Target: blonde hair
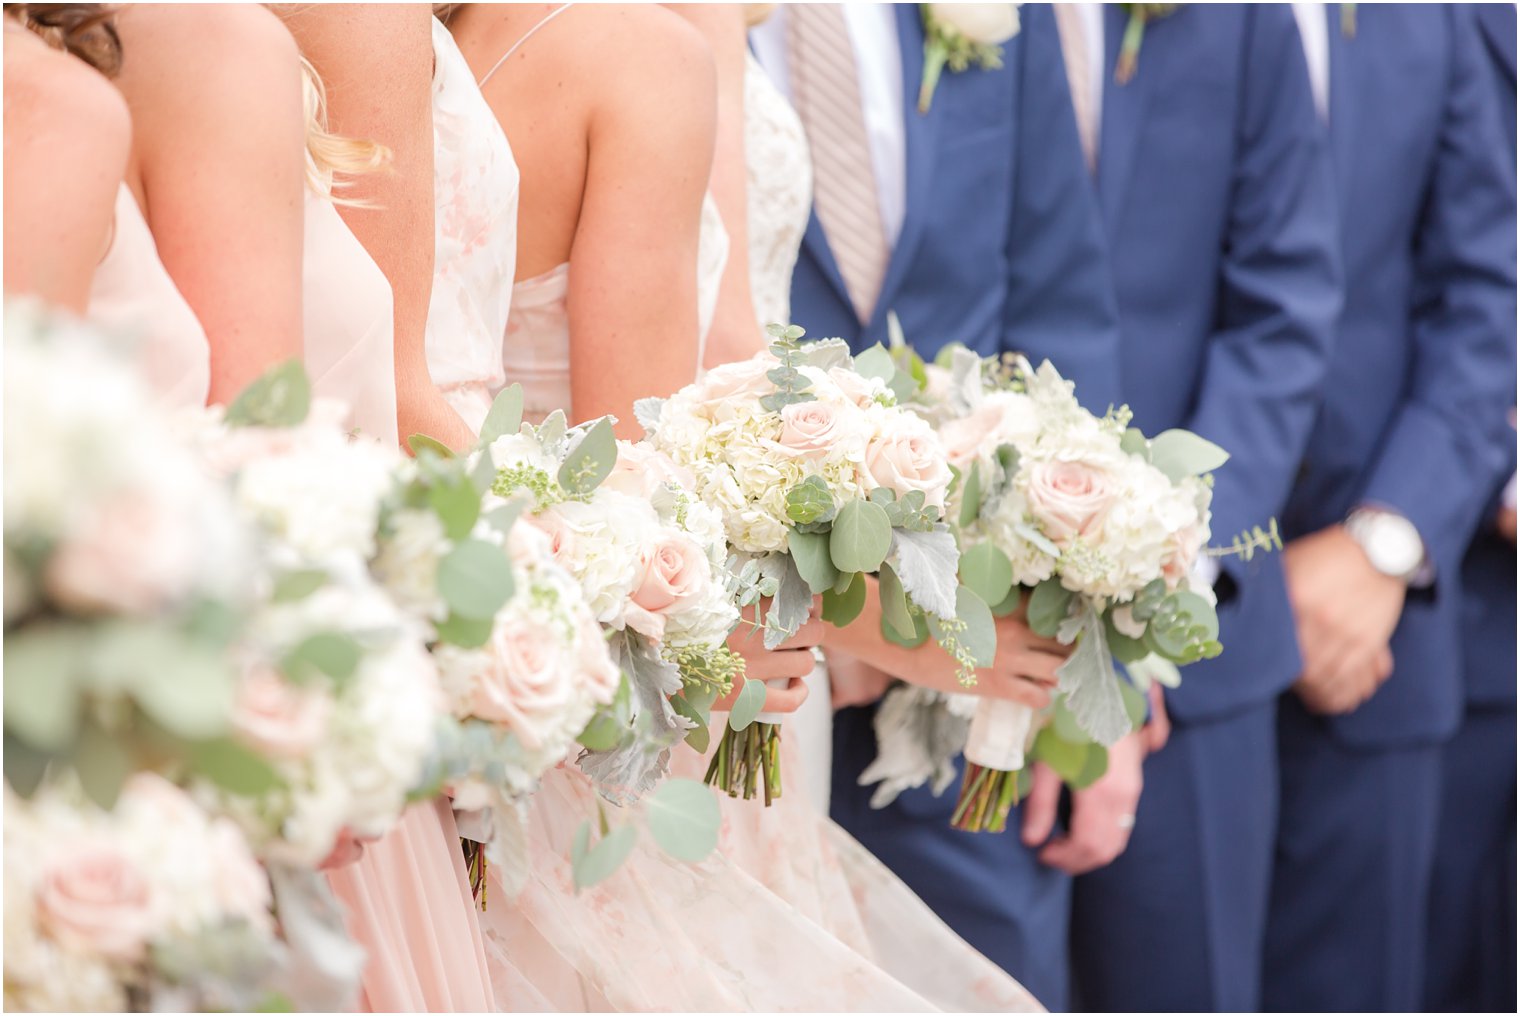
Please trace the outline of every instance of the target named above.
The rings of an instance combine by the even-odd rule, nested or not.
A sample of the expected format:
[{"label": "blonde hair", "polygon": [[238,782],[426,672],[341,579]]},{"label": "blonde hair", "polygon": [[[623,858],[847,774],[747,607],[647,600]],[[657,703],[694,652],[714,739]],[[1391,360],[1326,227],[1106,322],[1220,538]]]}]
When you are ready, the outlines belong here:
[{"label": "blonde hair", "polygon": [[350,182],[349,178],[378,171],[389,163],[392,153],[377,142],[349,138],[333,133],[328,128],[325,87],[315,69],[303,56],[301,60],[304,109],[306,121],[306,172],[308,186],[315,192],[340,204],[359,205],[363,202],[340,198],[334,191]]}]

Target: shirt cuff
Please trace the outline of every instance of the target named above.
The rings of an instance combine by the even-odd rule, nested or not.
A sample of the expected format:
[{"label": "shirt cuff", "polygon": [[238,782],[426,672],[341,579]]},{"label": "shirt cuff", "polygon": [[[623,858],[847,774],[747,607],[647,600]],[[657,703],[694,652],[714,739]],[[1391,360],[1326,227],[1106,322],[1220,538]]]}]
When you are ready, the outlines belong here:
[{"label": "shirt cuff", "polygon": [[1517,506],[1517,485],[1516,476],[1512,475],[1504,489],[1502,495],[1502,503],[1503,507],[1509,510],[1515,510]]}]

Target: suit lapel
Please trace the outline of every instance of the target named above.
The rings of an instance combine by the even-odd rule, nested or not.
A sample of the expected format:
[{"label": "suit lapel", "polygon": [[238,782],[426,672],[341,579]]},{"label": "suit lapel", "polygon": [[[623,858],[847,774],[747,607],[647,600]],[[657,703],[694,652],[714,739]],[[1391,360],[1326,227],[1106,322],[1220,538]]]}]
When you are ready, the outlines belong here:
[{"label": "suit lapel", "polygon": [[1147,27],[1147,44],[1142,51],[1138,71],[1129,83],[1121,85],[1113,81],[1113,72],[1129,15],[1118,4],[1106,4],[1104,10],[1104,44],[1103,105],[1098,164],[1098,191],[1105,222],[1116,223],[1133,175],[1132,168],[1143,129],[1145,116],[1160,55],[1153,36],[1165,20],[1160,18]]},{"label": "suit lapel", "polygon": [[914,251],[923,232],[934,171],[940,120],[949,73],[942,77],[936,100],[926,115],[917,111],[918,94],[924,61],[924,34],[918,4],[897,4],[895,8],[900,49],[902,54],[905,158],[905,213],[901,230],[892,251],[878,300],[867,329],[884,320],[911,264]]}]

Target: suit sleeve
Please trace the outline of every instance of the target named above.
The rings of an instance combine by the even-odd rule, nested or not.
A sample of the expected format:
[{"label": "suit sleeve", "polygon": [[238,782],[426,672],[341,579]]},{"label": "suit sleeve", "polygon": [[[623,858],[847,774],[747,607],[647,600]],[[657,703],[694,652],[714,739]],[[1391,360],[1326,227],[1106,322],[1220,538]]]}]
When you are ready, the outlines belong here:
[{"label": "suit sleeve", "polygon": [[1229,450],[1233,459],[1215,474],[1212,529],[1220,543],[1282,512],[1314,425],[1321,390],[1329,367],[1332,339],[1343,296],[1333,174],[1327,138],[1314,104],[1305,60],[1290,7],[1265,6],[1248,8],[1241,57],[1242,74],[1231,206],[1221,263],[1216,331],[1210,337],[1196,404],[1186,426]]},{"label": "suit sleeve", "polygon": [[1002,350],[1026,352],[1035,364],[1047,357],[1066,378],[1076,383],[1076,393],[1085,407],[1099,413],[1121,402],[1117,311],[1097,204],[1083,159],[1053,15],[1046,3],[1023,7],[1021,32],[1014,44],[1023,46],[1015,138],[1015,183],[1006,253],[1010,276],[1004,314]]},{"label": "suit sleeve", "polygon": [[1414,247],[1415,272],[1423,284],[1409,323],[1416,352],[1407,393],[1390,426],[1363,493],[1362,502],[1392,507],[1410,519],[1420,532],[1437,570],[1455,567],[1506,464],[1513,437],[1506,424],[1515,370],[1515,185],[1493,104],[1499,99],[1486,70],[1470,10],[1450,6],[1452,53],[1444,119]]}]

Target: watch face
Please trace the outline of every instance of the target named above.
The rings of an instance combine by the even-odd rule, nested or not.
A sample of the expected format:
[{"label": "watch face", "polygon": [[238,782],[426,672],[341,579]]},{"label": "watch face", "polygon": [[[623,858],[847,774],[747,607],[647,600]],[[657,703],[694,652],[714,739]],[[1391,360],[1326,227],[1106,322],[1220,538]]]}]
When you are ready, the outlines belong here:
[{"label": "watch face", "polygon": [[1414,573],[1423,558],[1423,544],[1412,524],[1397,516],[1379,515],[1372,518],[1368,533],[1367,549],[1375,567],[1389,575],[1404,576]]}]

